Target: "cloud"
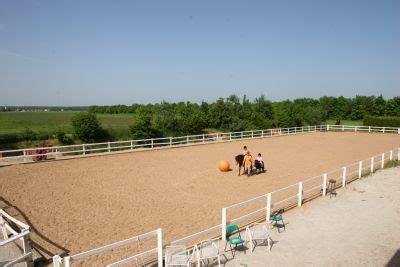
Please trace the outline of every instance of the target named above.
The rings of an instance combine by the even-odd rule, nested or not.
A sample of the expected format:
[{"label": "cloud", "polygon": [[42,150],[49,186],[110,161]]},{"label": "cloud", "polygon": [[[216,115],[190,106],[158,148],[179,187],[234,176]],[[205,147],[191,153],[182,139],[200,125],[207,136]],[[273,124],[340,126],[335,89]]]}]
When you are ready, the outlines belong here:
[{"label": "cloud", "polygon": [[0,58],[3,57],[14,58],[26,61],[28,61],[40,63],[49,63],[47,62],[49,61],[38,58],[27,56],[23,55],[19,53],[8,51],[4,51],[0,50]]}]

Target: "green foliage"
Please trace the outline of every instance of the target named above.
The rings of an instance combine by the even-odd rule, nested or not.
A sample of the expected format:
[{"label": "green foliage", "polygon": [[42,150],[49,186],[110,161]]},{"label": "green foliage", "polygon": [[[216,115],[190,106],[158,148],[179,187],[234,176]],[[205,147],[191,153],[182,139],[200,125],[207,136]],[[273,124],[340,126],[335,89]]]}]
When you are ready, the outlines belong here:
[{"label": "green foliage", "polygon": [[396,160],[392,160],[387,162],[386,162],[384,166],[385,170],[387,168],[391,168],[400,166],[400,161]]},{"label": "green foliage", "polygon": [[72,138],[67,135],[64,131],[60,130],[56,133],[56,137],[60,144],[67,145],[73,144],[74,142]]},{"label": "green foliage", "polygon": [[151,116],[150,115],[145,113],[146,112],[142,112],[138,114],[137,115],[134,120],[134,124],[129,127],[130,129],[131,135],[133,139],[144,139],[155,138],[160,136],[160,134],[158,130],[152,126],[151,120]]},{"label": "green foliage", "polygon": [[379,116],[365,116],[363,123],[365,126],[369,126],[388,127],[400,127],[400,117],[395,117],[383,116],[377,117]]},{"label": "green foliage", "polygon": [[74,131],[74,133],[78,138],[84,142],[90,142],[101,141],[109,139],[109,137],[106,130],[102,129],[99,121],[94,113],[84,112],[80,112],[73,116],[71,120]]},{"label": "green foliage", "polygon": [[[117,140],[124,140],[135,137],[178,136],[193,134],[200,134],[211,128],[217,131],[237,131],[278,127],[287,127],[322,124],[327,121],[331,124],[335,123],[339,118],[343,124],[360,122],[365,116],[400,116],[400,97],[396,97],[386,100],[381,96],[357,96],[353,98],[323,96],[318,99],[305,98],[275,102],[271,102],[263,95],[251,101],[247,96],[231,95],[225,98],[220,98],[213,102],[192,103],[188,102],[171,103],[119,105],[109,106],[90,106],[89,111],[96,114],[97,119],[96,134],[88,132],[88,136],[83,137],[86,141]],[[17,143],[23,140],[29,140],[33,142],[50,138],[57,138],[57,130],[64,132],[66,136],[59,136],[59,143],[70,141],[62,139],[70,136],[74,131],[71,122],[72,117],[78,112],[68,111],[50,112],[0,112],[0,143]],[[135,118],[132,126],[132,118]],[[104,129],[98,125],[104,125]]]}]

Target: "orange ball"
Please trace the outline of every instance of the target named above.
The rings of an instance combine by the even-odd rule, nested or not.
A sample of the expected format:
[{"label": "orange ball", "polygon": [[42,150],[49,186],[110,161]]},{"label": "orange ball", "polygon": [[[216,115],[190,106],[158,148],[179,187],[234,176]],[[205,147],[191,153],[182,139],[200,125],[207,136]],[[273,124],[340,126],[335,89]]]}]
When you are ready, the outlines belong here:
[{"label": "orange ball", "polygon": [[219,169],[220,171],[225,172],[229,171],[230,167],[230,165],[228,161],[224,160],[223,160],[219,162]]}]

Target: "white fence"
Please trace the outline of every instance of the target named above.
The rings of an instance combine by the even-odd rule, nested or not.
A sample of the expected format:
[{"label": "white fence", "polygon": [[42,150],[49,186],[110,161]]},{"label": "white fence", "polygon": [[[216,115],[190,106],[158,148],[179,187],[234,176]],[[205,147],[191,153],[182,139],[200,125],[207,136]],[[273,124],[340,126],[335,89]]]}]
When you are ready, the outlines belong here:
[{"label": "white fence", "polygon": [[[0,249],[7,249],[5,247],[12,242],[17,242],[19,239],[22,243],[23,254],[8,262],[3,266],[13,266],[18,263],[25,262],[27,266],[33,266],[32,249],[30,237],[30,227],[16,219],[11,216],[2,209],[0,209],[0,229],[2,233],[3,238],[0,242]],[[11,224],[19,229],[14,229],[10,224]],[[11,249],[10,246],[8,249]]]},{"label": "white fence", "polygon": [[137,264],[140,259],[148,257],[157,254],[157,258],[158,266],[162,267],[162,249],[163,251],[162,242],[162,230],[160,227],[159,229],[143,234],[136,236],[101,247],[97,248],[84,252],[75,255],[69,256],[62,258],[58,255],[53,256],[53,266],[58,267],[63,265],[66,267],[70,267],[71,263],[78,262],[82,260],[86,259],[92,256],[111,251],[118,248],[137,242],[156,237],[156,247],[145,251],[138,254],[106,265],[108,267],[112,267],[121,266],[129,264]]},{"label": "white fence", "polygon": [[43,159],[64,159],[74,157],[83,157],[93,155],[116,153],[133,151],[138,150],[147,150],[165,148],[176,146],[203,144],[207,143],[231,141],[243,139],[249,139],[270,137],[306,133],[319,131],[323,132],[328,131],[341,131],[364,132],[396,133],[400,135],[400,128],[386,127],[358,126],[336,125],[320,125],[316,126],[311,126],[283,128],[222,133],[194,135],[175,137],[158,138],[135,140],[110,142],[83,144],[65,146],[41,147],[11,150],[0,151],[0,165],[7,165],[24,163],[36,161],[40,161]]},{"label": "white fence", "polygon": [[[302,205],[304,201],[310,200],[321,195],[326,196],[329,180],[335,180],[334,187],[345,187],[348,183],[360,178],[364,175],[372,173],[376,170],[384,168],[385,163],[392,160],[400,160],[400,147],[396,150],[391,150],[364,160],[356,162],[320,175],[304,180],[300,182],[272,192],[223,208],[222,209],[221,235],[224,241],[226,238],[226,226],[232,224],[239,224],[240,221],[244,224],[250,221],[252,222],[261,219],[270,218],[271,212],[284,208],[289,208]],[[233,212],[236,211],[236,216],[229,216],[228,212]]]},{"label": "white fence", "polygon": [[323,131],[324,126],[305,126],[303,127],[282,128],[272,129],[247,131],[209,134],[193,135],[175,137],[157,138],[136,140],[96,143],[64,146],[42,147],[0,151],[0,165],[7,165],[24,163],[36,161],[40,161],[43,159],[63,159],[77,156],[82,157],[93,155],[116,153],[143,150],[148,150],[181,146],[193,145],[220,142],[232,141],[242,139],[249,139],[305,133],[319,131]]}]

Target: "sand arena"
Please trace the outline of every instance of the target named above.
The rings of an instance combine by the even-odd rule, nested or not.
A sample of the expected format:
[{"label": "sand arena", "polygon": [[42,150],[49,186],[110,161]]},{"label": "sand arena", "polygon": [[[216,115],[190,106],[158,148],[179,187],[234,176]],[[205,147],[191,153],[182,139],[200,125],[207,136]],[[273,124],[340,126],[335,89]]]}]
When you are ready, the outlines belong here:
[{"label": "sand arena", "polygon": [[[33,229],[32,239],[48,259],[52,254],[77,253],[162,227],[164,232],[165,243],[221,223],[221,208],[286,186],[310,177],[400,146],[400,136],[396,134],[341,133],[317,133],[307,134],[192,146],[167,149],[44,162],[33,164],[0,167],[0,206],[12,215],[31,225]],[[259,175],[238,177],[237,168],[234,164],[234,156],[241,152],[243,145],[247,145],[253,154],[262,153],[266,164],[267,172]],[[222,159],[228,160],[233,168],[231,172],[223,173],[218,170],[218,162]]]}]

